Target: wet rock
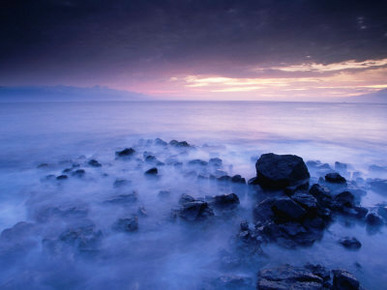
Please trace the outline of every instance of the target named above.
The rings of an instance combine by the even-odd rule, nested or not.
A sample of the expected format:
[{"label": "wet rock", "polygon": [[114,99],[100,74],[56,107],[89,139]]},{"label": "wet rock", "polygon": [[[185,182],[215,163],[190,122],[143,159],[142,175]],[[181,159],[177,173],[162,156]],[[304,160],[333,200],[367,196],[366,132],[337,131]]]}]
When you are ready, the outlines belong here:
[{"label": "wet rock", "polygon": [[210,203],[215,206],[214,207],[226,209],[232,209],[236,208],[239,204],[240,202],[238,196],[234,193],[229,193],[231,194],[226,194],[215,196],[213,197],[213,201]]},{"label": "wet rock", "polygon": [[258,275],[257,289],[268,290],[281,289],[285,290],[292,289],[305,289],[303,290],[312,289],[322,289],[324,285],[324,279],[321,277],[313,273],[310,269],[303,267],[294,267],[289,265],[285,265],[277,268],[264,269],[259,272]]},{"label": "wet rock", "polygon": [[176,147],[180,147],[185,148],[191,147],[191,146],[188,142],[184,141],[180,141],[180,142],[176,140],[171,140],[169,143],[169,145]]},{"label": "wet rock", "polygon": [[73,168],[67,168],[62,171],[63,174],[67,174],[72,172]]},{"label": "wet rock", "polygon": [[68,176],[66,175],[60,175],[55,178],[58,180],[64,180],[68,179]]},{"label": "wet rock", "polygon": [[353,290],[360,289],[360,284],[358,280],[350,273],[344,270],[333,270],[333,288],[331,289],[338,290]]},{"label": "wet rock", "polygon": [[256,205],[253,210],[253,215],[255,222],[263,222],[272,220],[274,218],[274,214],[272,210],[272,206],[275,201],[275,198],[267,198]]},{"label": "wet rock", "polygon": [[120,205],[124,205],[131,204],[137,202],[138,198],[138,195],[136,191],[131,192],[126,194],[121,194],[114,197],[110,199],[105,201],[105,203],[115,204]]},{"label": "wet rock", "polygon": [[373,226],[379,226],[383,224],[383,220],[381,216],[374,212],[370,212],[366,217],[366,221],[368,225]]},{"label": "wet rock", "polygon": [[102,238],[102,231],[96,230],[94,225],[90,224],[89,225],[85,225],[67,229],[59,236],[59,240],[69,245],[77,248],[81,251],[95,251],[99,245]]},{"label": "wet rock", "polygon": [[336,208],[341,209],[345,207],[350,208],[354,207],[355,198],[353,194],[352,193],[348,191],[345,191],[339,194],[334,197],[334,203]]},{"label": "wet rock", "polygon": [[100,163],[96,160],[95,159],[91,159],[90,161],[89,159],[88,165],[94,167],[102,167],[102,164]]},{"label": "wet rock", "polygon": [[125,148],[124,150],[115,152],[116,157],[122,158],[126,158],[130,157],[134,155],[136,151],[132,148]]},{"label": "wet rock", "polygon": [[258,184],[265,189],[282,189],[289,187],[297,186],[308,183],[310,175],[303,159],[295,155],[278,155],[271,153],[268,154],[263,154],[256,163],[257,176],[254,183]]},{"label": "wet rock", "polygon": [[209,163],[203,160],[197,159],[195,159],[190,161],[189,160],[188,165],[193,166],[207,166],[208,164]]},{"label": "wet rock", "polygon": [[163,146],[167,146],[168,143],[163,140],[159,138],[156,138],[154,142],[155,145],[161,146],[165,147]]},{"label": "wet rock", "polygon": [[133,232],[138,230],[138,217],[136,216],[132,216],[134,217],[126,218],[121,218],[116,221],[113,226],[113,229],[117,231],[126,232]]},{"label": "wet rock", "polygon": [[218,158],[211,158],[208,163],[209,165],[213,167],[218,168],[222,167],[222,159]]},{"label": "wet rock", "polygon": [[322,206],[327,207],[331,207],[333,204],[333,200],[330,192],[328,188],[325,187],[318,184],[314,184],[311,188],[309,192],[311,194],[315,197]]},{"label": "wet rock", "polygon": [[251,277],[242,276],[238,275],[224,275],[210,281],[210,282],[208,287],[204,286],[204,289],[227,289],[231,290],[232,289],[251,290],[255,289],[253,285],[253,281]]},{"label": "wet rock", "polygon": [[354,206],[356,207],[350,208],[345,207],[341,209],[341,213],[345,215],[351,216],[351,217],[362,220],[363,219],[365,218],[368,212],[368,209],[363,207],[358,206]]},{"label": "wet rock", "polygon": [[202,221],[214,215],[214,214],[213,210],[209,207],[208,203],[202,200],[198,200],[193,198],[192,196],[185,194],[181,197],[181,198],[179,202],[181,206],[176,212],[179,217],[184,220],[192,222],[195,221]]},{"label": "wet rock", "polygon": [[223,182],[227,182],[232,180],[232,177],[227,175],[225,175],[218,177],[217,180]]},{"label": "wet rock", "polygon": [[355,237],[345,237],[341,239],[340,238],[339,243],[345,247],[345,248],[354,250],[356,249],[360,249],[362,245]]},{"label": "wet rock", "polygon": [[158,174],[158,169],[155,167],[152,168],[148,170],[143,174],[150,176],[154,175],[153,176]]},{"label": "wet rock", "polygon": [[318,202],[316,198],[312,195],[308,193],[304,192],[296,192],[295,194],[291,196],[291,198],[305,209],[309,215],[315,215],[317,212],[318,206]]},{"label": "wet rock", "polygon": [[86,172],[85,171],[84,169],[77,169],[76,171],[72,172],[72,174],[70,175],[81,178],[82,177],[84,176]]},{"label": "wet rock", "polygon": [[329,173],[325,175],[325,181],[330,183],[341,184],[345,184],[347,180],[338,173]]},{"label": "wet rock", "polygon": [[235,175],[231,178],[231,182],[234,183],[236,183],[245,184],[246,182],[245,178],[242,178],[241,175]]},{"label": "wet rock", "polygon": [[377,179],[373,179],[368,181],[371,188],[373,190],[379,193],[387,195],[387,180]]},{"label": "wet rock", "polygon": [[131,181],[130,181],[126,179],[116,179],[113,184],[113,187],[116,188],[120,188],[131,184]]},{"label": "wet rock", "polygon": [[306,212],[304,208],[291,199],[287,197],[282,197],[284,198],[279,198],[274,200],[272,204],[272,210],[277,218],[281,220],[290,221],[300,221],[306,214]]},{"label": "wet rock", "polygon": [[145,162],[150,163],[148,164],[153,164],[159,166],[161,166],[166,165],[164,163],[159,160],[154,156],[152,155],[147,156],[145,158]]}]

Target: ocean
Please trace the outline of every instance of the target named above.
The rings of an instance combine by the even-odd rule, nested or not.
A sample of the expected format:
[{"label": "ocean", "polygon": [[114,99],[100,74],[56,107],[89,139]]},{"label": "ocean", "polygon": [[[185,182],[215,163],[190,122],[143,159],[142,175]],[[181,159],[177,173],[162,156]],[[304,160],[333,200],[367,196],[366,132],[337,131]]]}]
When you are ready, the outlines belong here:
[{"label": "ocean", "polygon": [[[222,172],[230,175],[239,174],[247,180],[255,176],[255,162],[263,153],[295,154],[307,161],[326,163],[334,170],[336,162],[344,163],[346,168],[342,174],[350,181],[357,182],[366,193],[361,197],[360,204],[371,209],[386,205],[387,192],[371,186],[373,181],[387,179],[387,104],[248,102],[150,102],[54,102],[0,103],[0,231],[14,227],[13,233],[2,234],[0,272],[0,288],[68,289],[200,289],[205,281],[223,274],[244,275],[255,281],[257,271],[262,267],[283,264],[319,263],[331,268],[345,268],[354,274],[366,288],[378,289],[387,282],[387,251],[385,247],[387,236],[384,226],[373,232],[363,224],[337,220],[325,231],[323,239],[306,248],[285,249],[275,244],[264,245],[265,258],[250,261],[235,267],[224,267],[219,252],[230,251],[230,240],[237,233],[240,220],[252,221],[251,211],[256,201],[255,193],[245,186],[220,185],[211,181],[198,181],[197,176],[208,173],[199,168],[191,169],[185,165],[189,160],[219,158],[223,161]],[[178,204],[179,197],[184,193],[197,197],[227,193],[235,190],[241,201],[240,209],[229,217],[223,216],[210,225],[201,226],[169,221],[169,214]],[[79,245],[58,242],[68,228],[79,226],[79,222],[96,229],[91,238],[99,241],[93,252],[86,255],[79,250]],[[148,181],[142,174],[149,167],[143,160],[149,152],[165,163],[170,160],[183,163],[181,167],[160,166],[160,179]],[[117,219],[129,215],[138,215],[138,231],[128,234],[114,231],[112,226]],[[195,150],[160,149],[152,143],[156,139],[186,141],[194,146]],[[106,205],[108,199],[134,190],[139,197],[135,205],[122,206]],[[356,236],[362,243],[362,248],[356,252],[345,249],[336,242],[341,236]],[[54,178],[67,169],[72,170],[76,165],[87,171],[83,177],[59,181]],[[139,155],[135,161],[123,162],[115,158],[115,152],[132,146]],[[317,182],[322,173],[310,167],[312,183]],[[90,159],[98,160],[102,166],[94,169],[87,165]],[[170,199],[160,199],[159,191],[169,191]],[[124,187],[117,186],[117,180],[123,180]],[[26,222],[18,229],[13,226],[20,222]],[[138,214],[138,208],[143,208],[146,214]],[[336,163],[336,171],[343,169]]]}]

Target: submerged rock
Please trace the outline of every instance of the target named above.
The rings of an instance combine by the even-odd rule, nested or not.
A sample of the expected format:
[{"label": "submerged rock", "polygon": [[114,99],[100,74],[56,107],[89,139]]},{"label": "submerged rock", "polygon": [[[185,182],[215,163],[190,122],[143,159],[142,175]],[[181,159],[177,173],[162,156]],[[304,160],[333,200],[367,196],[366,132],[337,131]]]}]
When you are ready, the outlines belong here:
[{"label": "submerged rock", "polygon": [[144,174],[147,175],[151,176],[152,175],[157,175],[158,173],[158,169],[155,167],[154,167],[150,169],[145,172]]},{"label": "submerged rock", "polygon": [[207,202],[193,198],[192,196],[185,194],[180,198],[179,203],[182,206],[174,212],[179,217],[184,220],[192,222],[195,221],[200,221],[205,220],[210,217],[214,215],[212,208],[210,208]]},{"label": "submerged rock", "polygon": [[360,289],[360,284],[358,280],[350,273],[344,270],[333,270],[333,289],[338,290],[355,290]]},{"label": "submerged rock", "polygon": [[126,194],[122,194],[115,196],[110,199],[105,201],[105,203],[115,204],[120,205],[124,205],[131,204],[137,202],[138,198],[138,195],[136,191],[134,191]]},{"label": "submerged rock", "polygon": [[213,198],[211,204],[215,207],[225,209],[232,209],[238,206],[240,202],[238,196],[234,193],[229,193],[231,194],[226,194],[215,196]]},{"label": "submerged rock", "polygon": [[234,290],[238,289],[245,290],[252,290],[256,288],[253,285],[253,280],[251,277],[236,275],[223,275],[219,277],[208,282],[208,286],[204,285],[202,289],[219,289]]},{"label": "submerged rock", "polygon": [[222,159],[215,157],[217,158],[211,158],[208,163],[209,165],[213,167],[218,168],[222,167]]},{"label": "submerged rock", "polygon": [[360,249],[362,245],[355,237],[345,237],[339,240],[340,245],[341,243],[345,248],[352,249]]},{"label": "submerged rock", "polygon": [[72,174],[70,175],[81,178],[82,177],[85,175],[86,171],[83,169],[77,169],[76,171],[72,172]]},{"label": "submerged rock", "polygon": [[288,187],[296,187],[308,183],[310,175],[306,166],[302,158],[295,155],[278,155],[271,153],[267,154],[263,154],[256,163],[256,167],[257,175],[254,182],[255,184],[259,184],[263,189],[284,189]]},{"label": "submerged rock", "polygon": [[331,183],[341,184],[345,184],[347,180],[338,173],[329,173],[325,175],[325,181]]},{"label": "submerged rock", "polygon": [[63,242],[80,250],[81,251],[95,251],[99,245],[102,238],[102,231],[96,230],[93,224],[88,225],[80,226],[74,228],[70,228],[64,231],[59,237],[59,241]]},{"label": "submerged rock", "polygon": [[66,175],[60,175],[55,178],[58,180],[64,180],[68,179],[68,176]]},{"label": "submerged rock", "polygon": [[381,216],[374,212],[370,212],[366,217],[366,221],[368,225],[373,226],[379,226],[383,224],[383,220]]},{"label": "submerged rock", "polygon": [[90,161],[89,159],[88,165],[92,166],[93,167],[102,167],[101,163],[100,163],[96,160],[95,159],[91,159]]},{"label": "submerged rock", "polygon": [[208,164],[208,162],[203,160],[197,159],[195,159],[190,161],[189,160],[188,165],[193,166],[207,166]]},{"label": "submerged rock", "polygon": [[113,229],[118,231],[127,232],[133,232],[138,230],[138,217],[136,216],[132,216],[134,217],[126,218],[121,218],[116,221],[113,226]]},{"label": "submerged rock", "polygon": [[118,151],[115,153],[116,157],[125,158],[125,157],[129,157],[133,156],[136,151],[132,148],[125,148],[124,150],[120,151]]}]

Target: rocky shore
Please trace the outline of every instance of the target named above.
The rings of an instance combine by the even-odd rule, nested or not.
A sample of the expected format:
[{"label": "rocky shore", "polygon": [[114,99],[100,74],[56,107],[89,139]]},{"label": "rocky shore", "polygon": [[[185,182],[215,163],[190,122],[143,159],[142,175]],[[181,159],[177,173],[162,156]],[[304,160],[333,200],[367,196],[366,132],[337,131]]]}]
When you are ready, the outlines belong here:
[{"label": "rocky shore", "polygon": [[[217,232],[217,227],[224,226],[229,229],[227,248],[215,245],[217,274],[213,277],[203,275],[191,289],[361,289],[360,280],[346,269],[326,267],[322,264],[286,264],[270,267],[261,262],[271,260],[265,249],[266,245],[275,245],[282,249],[300,249],[310,247],[321,241],[331,225],[339,219],[359,224],[372,232],[382,229],[387,221],[387,208],[385,204],[370,208],[362,206],[361,200],[366,194],[366,187],[371,186],[385,192],[385,179],[365,180],[355,174],[349,176],[347,164],[336,162],[334,168],[318,161],[304,162],[301,156],[266,153],[255,159],[255,170],[252,179],[233,171],[233,165],[206,147],[193,146],[186,141],[173,140],[168,142],[158,138],[150,140],[141,140],[129,147],[123,147],[111,152],[111,160],[100,160],[94,156],[56,162],[50,161],[36,165],[41,179],[26,203],[27,219],[1,231],[0,246],[2,259],[17,264],[29,255],[50,257],[55,260],[71,256],[72,261],[82,261],[90,259],[109,260],[111,254],[135,257],[142,251],[152,253],[144,243],[142,248],[143,235],[155,233],[150,243],[153,248],[157,243],[158,235],[173,247],[175,236],[165,229],[181,227],[200,235]],[[341,236],[336,238],[343,251],[362,251],[362,241],[355,236]],[[123,250],[111,249],[111,245],[119,244],[126,239],[137,245],[135,253],[128,254]],[[255,269],[255,275],[238,274],[247,266]],[[85,187],[94,186],[80,195],[73,192],[78,187]],[[139,278],[138,289],[145,289],[154,282],[148,284]],[[7,281],[8,285],[15,286],[14,281]]]}]

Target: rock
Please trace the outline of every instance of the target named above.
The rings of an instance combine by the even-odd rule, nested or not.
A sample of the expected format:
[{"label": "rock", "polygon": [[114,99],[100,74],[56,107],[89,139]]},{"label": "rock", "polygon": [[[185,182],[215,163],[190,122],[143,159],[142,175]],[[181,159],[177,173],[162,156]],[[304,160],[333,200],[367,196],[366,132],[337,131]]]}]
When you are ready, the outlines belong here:
[{"label": "rock", "polygon": [[340,184],[344,184],[346,183],[346,179],[339,174],[337,173],[329,173],[325,175],[325,181],[331,183]]},{"label": "rock", "polygon": [[387,221],[387,206],[383,205],[379,206],[377,213]]},{"label": "rock", "polygon": [[316,198],[312,195],[308,193],[302,192],[296,192],[295,194],[291,196],[291,198],[305,209],[309,215],[315,215],[317,212],[318,206],[318,202]]},{"label": "rock", "polygon": [[181,205],[180,209],[177,210],[177,215],[184,220],[192,222],[195,221],[201,221],[206,219],[209,217],[214,215],[213,210],[209,207],[207,202],[200,200],[194,199],[192,196],[185,194],[180,198],[179,203]]},{"label": "rock", "polygon": [[113,187],[116,188],[120,188],[128,185],[131,184],[131,181],[126,179],[116,179],[113,184]]},{"label": "rock", "polygon": [[294,267],[289,265],[285,265],[277,268],[265,269],[261,270],[258,274],[257,289],[266,290],[272,290],[281,289],[285,290],[292,289],[303,290],[322,289],[324,284],[324,279],[321,277],[313,273],[310,269],[303,267]]},{"label": "rock", "polygon": [[100,243],[102,236],[102,231],[96,231],[95,226],[91,224],[88,225],[85,225],[67,229],[59,236],[59,240],[69,245],[73,246],[77,248],[81,251],[94,251]]},{"label": "rock", "polygon": [[325,187],[318,184],[314,184],[309,191],[309,193],[313,195],[318,201],[322,206],[327,207],[331,207],[333,203],[333,200],[330,192],[328,188]]},{"label": "rock", "polygon": [[53,218],[58,218],[62,219],[66,218],[75,219],[77,220],[82,218],[86,218],[88,214],[88,209],[87,207],[83,207],[79,205],[62,205],[60,206],[48,206],[37,209],[33,214],[34,217],[36,221],[41,223],[46,222]]},{"label": "rock", "polygon": [[156,138],[154,142],[156,144],[154,145],[163,146],[167,146],[167,142],[166,142],[163,140],[159,138]]},{"label": "rock", "polygon": [[340,245],[341,243],[345,248],[352,249],[360,249],[362,245],[361,244],[355,237],[345,237],[339,240]]},{"label": "rock", "polygon": [[223,176],[217,178],[218,181],[223,181],[221,182],[227,181],[231,181],[232,179],[232,177],[227,175],[223,175]]},{"label": "rock", "polygon": [[379,193],[387,195],[387,180],[377,179],[372,179],[374,180],[369,180],[369,184],[372,190],[373,190]]},{"label": "rock", "polygon": [[338,290],[353,290],[360,289],[360,284],[358,280],[350,273],[344,270],[333,270],[333,288],[331,289]]},{"label": "rock", "polygon": [[204,287],[204,289],[227,289],[231,290],[232,289],[251,290],[255,289],[253,286],[253,281],[251,277],[242,276],[238,275],[224,275],[212,280],[209,284],[209,288]]},{"label": "rock", "polygon": [[276,200],[272,203],[272,210],[277,218],[280,220],[287,221],[300,221],[306,214],[306,212],[304,208],[291,199],[287,197],[283,197],[283,198],[274,199]]},{"label": "rock", "polygon": [[345,191],[335,196],[334,199],[335,206],[339,209],[341,209],[344,207],[350,208],[354,207],[354,203],[355,199],[354,195],[350,192],[349,191]]},{"label": "rock", "polygon": [[275,198],[267,198],[256,205],[253,210],[253,215],[255,222],[264,222],[272,220],[274,216],[274,214],[272,210],[272,206],[275,200]]},{"label": "rock", "polygon": [[42,163],[37,166],[38,169],[47,168],[49,167],[49,164],[47,163]]},{"label": "rock", "polygon": [[77,169],[76,171],[72,172],[72,174],[70,175],[81,178],[82,177],[84,176],[86,172],[85,171],[84,169]]},{"label": "rock", "polygon": [[374,212],[370,212],[366,217],[366,221],[368,225],[373,226],[379,226],[383,224],[383,220],[381,216]]},{"label": "rock", "polygon": [[58,180],[64,180],[68,179],[68,176],[66,175],[60,175],[55,178]]},{"label": "rock", "polygon": [[169,145],[176,147],[183,147],[188,148],[186,147],[191,147],[191,146],[188,142],[184,141],[180,141],[180,142],[176,140],[171,140],[169,143]]},{"label": "rock", "polygon": [[136,151],[132,148],[127,148],[121,151],[117,151],[115,154],[116,154],[116,157],[129,157],[133,156]]},{"label": "rock", "polygon": [[97,161],[98,160],[93,159],[89,160],[88,165],[94,167],[99,167],[103,166]]},{"label": "rock", "polygon": [[152,168],[148,170],[143,174],[147,175],[157,175],[158,173],[158,169],[155,167]]},{"label": "rock", "polygon": [[159,166],[161,166],[166,165],[164,163],[158,160],[155,156],[151,155],[145,157],[145,162],[150,163],[148,164],[153,164]]},{"label": "rock", "polygon": [[132,216],[134,217],[126,218],[121,218],[116,221],[113,226],[113,229],[118,231],[125,232],[133,232],[138,230],[138,217],[136,216]]},{"label": "rock", "polygon": [[232,209],[238,206],[240,202],[238,197],[235,193],[232,193],[228,194],[224,194],[222,195],[214,196],[212,204],[216,207],[219,208]]},{"label": "rock", "polygon": [[188,165],[193,166],[207,166],[208,164],[209,163],[203,160],[197,159],[193,159],[195,160],[190,160],[188,163]]},{"label": "rock", "polygon": [[234,183],[236,183],[245,184],[246,182],[245,178],[242,178],[241,175],[235,175],[231,178],[231,182]]},{"label": "rock", "polygon": [[310,175],[303,159],[295,155],[278,155],[271,153],[267,154],[263,154],[256,163],[256,167],[257,175],[255,183],[259,184],[263,189],[283,189],[287,187],[293,187],[308,183]]},{"label": "rock", "polygon": [[73,169],[74,168],[67,168],[62,171],[63,174],[67,174],[71,172]]},{"label": "rock", "polygon": [[138,198],[138,195],[136,191],[133,191],[133,192],[116,196],[110,199],[105,201],[105,203],[116,204],[120,205],[124,205],[131,204],[137,202]]},{"label": "rock", "polygon": [[222,167],[222,159],[218,158],[211,158],[208,163],[209,165],[213,167],[218,168]]}]

